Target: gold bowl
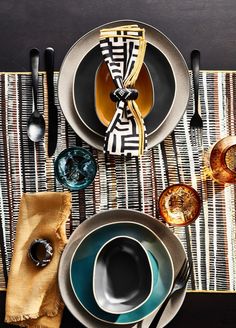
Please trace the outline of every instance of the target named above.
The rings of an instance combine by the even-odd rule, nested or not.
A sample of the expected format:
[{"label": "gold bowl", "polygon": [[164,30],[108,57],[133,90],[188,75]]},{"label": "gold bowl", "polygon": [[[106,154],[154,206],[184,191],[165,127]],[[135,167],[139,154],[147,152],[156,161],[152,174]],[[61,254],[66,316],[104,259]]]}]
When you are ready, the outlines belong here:
[{"label": "gold bowl", "polygon": [[199,195],[195,189],[187,185],[183,184],[175,184],[166,188],[160,195],[158,204],[159,206],[159,212],[162,218],[169,224],[173,226],[184,226],[188,225],[196,220],[200,213],[201,207],[201,201]]},{"label": "gold bowl", "polygon": [[[95,80],[95,105],[96,113],[99,119],[103,125],[108,126],[114,115],[116,110],[116,103],[112,101],[110,97],[110,93],[115,90],[115,86],[107,66],[105,62],[102,62],[99,66],[96,73]],[[152,81],[151,76],[146,65],[143,64],[136,82],[134,88],[138,90],[138,97],[136,101],[143,119],[149,114],[153,107],[154,103],[154,90]]]},{"label": "gold bowl", "polygon": [[210,152],[209,158],[210,174],[214,180],[220,184],[231,183],[236,183],[236,136],[228,136],[215,143]]}]

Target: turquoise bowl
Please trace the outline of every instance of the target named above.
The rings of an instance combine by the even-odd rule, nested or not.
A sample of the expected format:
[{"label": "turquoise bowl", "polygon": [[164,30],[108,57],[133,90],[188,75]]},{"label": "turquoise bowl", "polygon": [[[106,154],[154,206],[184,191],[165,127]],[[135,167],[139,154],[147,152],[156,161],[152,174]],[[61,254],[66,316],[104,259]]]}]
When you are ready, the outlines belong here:
[{"label": "turquoise bowl", "polygon": [[[171,257],[167,249],[161,240],[148,228],[140,224],[132,222],[118,222],[99,227],[84,237],[78,245],[71,259],[70,266],[70,280],[73,291],[80,304],[93,316],[98,319],[105,322],[119,324],[130,324],[144,319],[156,310],[164,301],[172,288],[174,276],[174,269]],[[114,314],[103,311],[96,302],[93,292],[93,269],[96,256],[102,246],[111,239],[120,235],[129,236],[140,242],[145,248],[148,254],[153,273],[153,290],[146,302],[136,309],[127,313],[118,314]]]},{"label": "turquoise bowl", "polygon": [[83,148],[79,147],[73,147],[63,150],[58,156],[54,164],[54,169],[55,175],[58,181],[64,186],[72,191],[84,189],[92,183],[96,175],[97,169],[97,165],[95,160],[91,153],[87,150]]}]

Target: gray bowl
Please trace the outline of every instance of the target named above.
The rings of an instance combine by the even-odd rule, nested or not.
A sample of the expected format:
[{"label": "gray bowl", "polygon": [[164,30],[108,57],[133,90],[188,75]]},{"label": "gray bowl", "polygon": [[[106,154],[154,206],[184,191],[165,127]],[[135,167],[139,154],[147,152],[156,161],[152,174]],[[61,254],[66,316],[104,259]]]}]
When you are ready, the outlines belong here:
[{"label": "gray bowl", "polygon": [[93,291],[95,299],[100,308],[107,312],[115,314],[127,313],[141,306],[148,298],[152,292],[153,284],[153,278],[151,264],[147,253],[145,249],[139,241],[129,236],[117,236],[106,242],[101,248],[97,254],[94,264],[93,277]]},{"label": "gray bowl", "polygon": [[[174,277],[176,277],[186,257],[183,247],[178,238],[174,235],[170,229],[156,219],[146,214],[132,210],[116,209],[117,210],[112,210],[101,212],[86,220],[74,231],[70,238],[68,243],[63,252],[60,262],[58,274],[58,281],[61,294],[64,301],[68,309],[75,317],[78,320],[87,327],[96,328],[113,328],[117,327],[117,324],[107,323],[96,318],[89,313],[78,301],[73,291],[70,280],[70,265],[71,259],[79,244],[95,229],[97,229],[102,226],[116,222],[122,222],[127,221],[141,224],[152,230],[154,234],[160,238],[167,248],[173,261],[174,267]],[[176,292],[169,303],[157,327],[160,328],[165,326],[175,316],[182,304],[186,293],[186,289]],[[135,325],[134,323],[125,325],[122,325],[122,328],[148,328],[156,312],[155,310],[153,313],[143,320]]]}]

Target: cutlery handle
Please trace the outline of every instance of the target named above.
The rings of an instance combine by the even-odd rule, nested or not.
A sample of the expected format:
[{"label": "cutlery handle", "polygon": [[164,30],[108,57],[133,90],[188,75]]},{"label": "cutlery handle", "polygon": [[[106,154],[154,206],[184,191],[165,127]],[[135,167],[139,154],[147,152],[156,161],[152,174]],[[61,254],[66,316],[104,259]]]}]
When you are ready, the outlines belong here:
[{"label": "cutlery handle", "polygon": [[191,66],[193,74],[193,78],[194,94],[195,108],[195,112],[199,111],[198,110],[199,94],[199,80],[200,62],[200,54],[199,50],[193,50],[191,53]]},{"label": "cutlery handle", "polygon": [[172,295],[172,294],[171,292],[163,303],[153,319],[150,325],[149,324],[149,328],[155,328],[157,327],[163,313]]},{"label": "cutlery handle", "polygon": [[48,92],[48,98],[49,104],[54,104],[54,49],[50,47],[47,47],[45,51],[45,64],[47,76]]},{"label": "cutlery handle", "polygon": [[34,99],[34,108],[37,112],[37,107],[38,89],[38,79],[39,61],[39,50],[36,48],[34,48],[30,50],[30,61],[32,76],[33,97]]}]

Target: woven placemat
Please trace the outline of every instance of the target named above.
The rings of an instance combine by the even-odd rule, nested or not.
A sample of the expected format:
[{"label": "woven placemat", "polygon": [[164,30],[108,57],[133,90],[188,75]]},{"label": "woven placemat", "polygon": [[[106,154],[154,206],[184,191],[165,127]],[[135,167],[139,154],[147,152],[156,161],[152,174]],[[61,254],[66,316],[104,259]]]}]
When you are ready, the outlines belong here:
[{"label": "woven placemat", "polygon": [[[56,156],[64,149],[71,146],[79,145],[91,151],[98,164],[98,170],[94,183],[84,190],[72,193],[73,202],[71,218],[67,225],[67,231],[68,237],[81,222],[97,212],[113,208],[129,208],[147,213],[161,221],[158,211],[158,198],[160,194],[168,185],[180,182],[191,185],[198,190],[203,202],[202,210],[198,219],[192,225],[185,227],[171,228],[183,244],[187,254],[193,262],[193,276],[188,286],[188,290],[217,291],[225,291],[232,292],[236,290],[236,231],[235,208],[235,185],[221,186],[209,179],[205,179],[202,168],[203,167],[202,154],[198,149],[193,149],[190,142],[189,123],[193,112],[192,101],[192,88],[188,107],[183,117],[173,132],[162,143],[147,151],[143,157],[127,159],[120,157],[108,156],[84,143],[78,137],[66,122],[62,112],[59,112],[59,126],[58,145],[55,155],[51,158],[47,158],[47,133],[43,142],[34,145],[28,138],[26,131],[27,123],[32,107],[31,76],[27,73],[1,73],[0,78],[0,163],[1,170],[0,179],[0,288],[5,288],[12,255],[20,199],[23,192],[63,190],[62,186],[55,180],[53,164]],[[213,143],[225,136],[235,134],[236,110],[236,76],[234,72],[209,72],[205,71],[200,73],[200,90],[202,117],[204,122],[203,133],[203,141],[204,149],[208,149]],[[45,73],[41,72],[39,78],[39,108],[43,109],[45,118],[47,123],[47,94]],[[57,84],[58,74],[55,74],[55,88]]]}]

